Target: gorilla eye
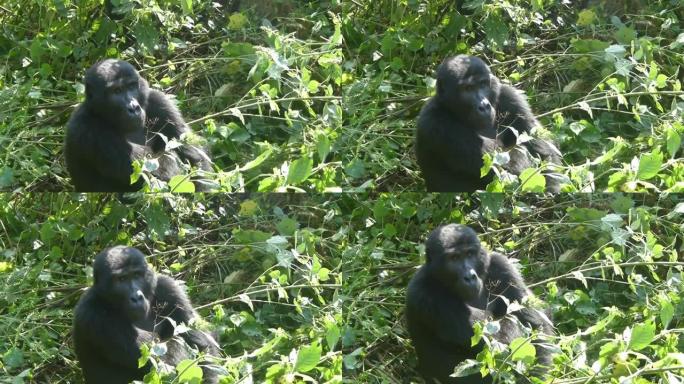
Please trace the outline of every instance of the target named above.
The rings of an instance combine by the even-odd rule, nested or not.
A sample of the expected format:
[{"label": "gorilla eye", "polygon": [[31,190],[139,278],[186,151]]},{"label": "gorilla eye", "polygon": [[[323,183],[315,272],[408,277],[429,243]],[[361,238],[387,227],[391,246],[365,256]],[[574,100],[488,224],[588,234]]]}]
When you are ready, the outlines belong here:
[{"label": "gorilla eye", "polygon": [[120,283],[125,282],[126,280],[126,276],[122,275],[120,275],[116,277],[116,281]]}]

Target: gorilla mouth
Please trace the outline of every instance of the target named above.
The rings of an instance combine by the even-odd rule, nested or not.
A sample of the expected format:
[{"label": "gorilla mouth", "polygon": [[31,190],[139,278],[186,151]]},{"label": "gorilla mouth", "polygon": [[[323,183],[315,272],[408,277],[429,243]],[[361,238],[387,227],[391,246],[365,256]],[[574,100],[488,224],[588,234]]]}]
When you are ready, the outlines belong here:
[{"label": "gorilla mouth", "polygon": [[465,284],[461,282],[455,284],[454,289],[458,296],[464,301],[469,301],[477,298],[482,288],[482,284],[479,280],[476,284]]},{"label": "gorilla mouth", "polygon": [[491,129],[494,125],[495,119],[495,113],[493,109],[490,109],[491,113],[482,113],[475,111],[471,115],[471,119],[473,124],[477,125],[477,130],[487,130]]},{"label": "gorilla mouth", "polygon": [[129,319],[134,322],[140,320],[144,319],[149,311],[149,304],[146,300],[139,305],[129,305],[127,312]]},{"label": "gorilla mouth", "polygon": [[144,127],[146,120],[146,116],[143,110],[139,115],[135,116],[130,116],[127,120],[126,124],[125,125],[129,127],[129,131],[136,130],[138,130]]}]

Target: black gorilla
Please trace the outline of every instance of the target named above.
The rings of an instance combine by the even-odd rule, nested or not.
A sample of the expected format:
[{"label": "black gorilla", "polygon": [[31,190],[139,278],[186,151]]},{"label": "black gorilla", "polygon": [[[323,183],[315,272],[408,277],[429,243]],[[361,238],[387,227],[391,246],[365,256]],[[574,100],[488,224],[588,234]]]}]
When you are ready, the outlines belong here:
[{"label": "black gorilla", "polygon": [[[86,192],[118,192],[135,191],[142,187],[143,179],[131,185],[132,161],[143,157],[148,153],[158,157],[160,167],[152,174],[165,181],[182,172],[178,164],[182,161],[206,171],[211,171],[211,160],[201,149],[186,144],[165,152],[167,140],[177,138],[189,130],[178,109],[164,93],[149,88],[147,83],[128,62],[108,59],[95,64],[86,71],[85,80],[86,99],[74,112],[68,124],[65,146],[66,165],[76,190]],[[201,190],[205,184],[200,182],[195,185]]]},{"label": "black gorilla", "polygon": [[[499,147],[508,148],[517,144],[517,133],[530,132],[538,123],[531,111],[524,95],[515,88],[501,83],[490,71],[487,65],[477,57],[460,55],[443,60],[437,70],[436,94],[422,109],[417,122],[416,149],[417,160],[429,191],[456,192],[472,192],[486,187],[494,178],[493,171],[481,178],[482,157],[485,152],[491,153]],[[511,160],[505,168],[516,175],[533,164],[530,156],[538,157],[551,163],[560,164],[560,153],[554,145],[541,139],[532,139],[510,153]],[[550,174],[546,176],[547,191],[558,192],[560,187],[555,175]]]},{"label": "black gorilla", "polygon": [[[406,306],[406,317],[409,333],[418,356],[420,372],[429,384],[437,380],[442,383],[491,383],[491,376],[483,378],[478,374],[460,378],[449,377],[458,363],[467,359],[474,359],[484,345],[471,346],[472,324],[488,317],[499,319],[506,315],[508,304],[514,301],[520,301],[530,293],[519,273],[505,256],[497,253],[488,253],[482,248],[475,232],[471,228],[461,225],[452,224],[439,227],[431,232],[426,243],[426,264],[421,267],[408,286]],[[522,324],[550,334],[553,330],[548,318],[536,310],[525,308],[512,313]],[[501,321],[501,328],[495,337],[505,344],[522,335],[522,330],[516,321],[505,316]],[[539,345],[537,351],[538,361],[546,366],[550,363],[550,354]]]},{"label": "black gorilla", "polygon": [[[143,253],[132,247],[117,246],[106,249],[97,255],[94,262],[94,284],[83,296],[76,307],[73,332],[75,351],[87,383],[128,383],[133,380],[141,380],[152,367],[151,362],[139,369],[140,345],[155,339],[168,340],[174,335],[174,325],[168,319],[172,319],[176,324],[187,323],[196,315],[187,295],[177,282],[168,276],[158,275],[147,267]],[[180,334],[187,345],[218,357],[217,345],[211,336],[195,329]],[[167,344],[168,350],[162,359],[173,366],[188,356],[183,344],[171,339]],[[203,366],[205,382],[213,383],[217,381],[216,373]]]}]

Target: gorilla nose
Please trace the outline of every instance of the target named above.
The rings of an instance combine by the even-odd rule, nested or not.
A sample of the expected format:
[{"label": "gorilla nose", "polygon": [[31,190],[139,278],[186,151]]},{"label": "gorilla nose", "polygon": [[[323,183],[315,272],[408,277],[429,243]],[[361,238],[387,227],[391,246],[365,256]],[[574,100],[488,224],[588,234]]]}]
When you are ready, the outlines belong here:
[{"label": "gorilla nose", "polygon": [[465,283],[470,284],[474,284],[477,280],[478,277],[476,271],[473,269],[469,269],[471,270],[467,271],[464,277],[464,279]]},{"label": "gorilla nose", "polygon": [[483,99],[478,106],[478,111],[483,114],[488,113],[489,113],[491,109],[491,105],[487,99]]},{"label": "gorilla nose", "polygon": [[139,304],[144,300],[144,296],[140,289],[138,290],[130,296],[131,303],[135,304]]},{"label": "gorilla nose", "polygon": [[138,116],[142,110],[138,102],[134,100],[128,103],[127,110],[130,116]]}]

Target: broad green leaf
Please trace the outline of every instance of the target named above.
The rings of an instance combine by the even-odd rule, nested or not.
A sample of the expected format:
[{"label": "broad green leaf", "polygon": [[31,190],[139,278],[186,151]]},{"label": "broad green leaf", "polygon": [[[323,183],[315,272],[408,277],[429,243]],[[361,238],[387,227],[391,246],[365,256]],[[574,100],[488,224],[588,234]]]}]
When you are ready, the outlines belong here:
[{"label": "broad green leaf", "polygon": [[681,138],[678,132],[673,127],[669,127],[666,131],[666,141],[667,151],[673,158],[681,146]]},{"label": "broad green leaf", "polygon": [[254,160],[250,161],[240,168],[240,171],[246,171],[256,167],[260,165],[267,159],[271,156],[272,152],[272,148],[269,148],[257,156]]},{"label": "broad green leaf", "polygon": [[185,15],[189,15],[193,14],[193,0],[180,0],[181,5],[183,12]]},{"label": "broad green leaf", "polygon": [[202,383],[203,373],[201,369],[195,360],[187,359],[182,361],[177,364],[176,369],[178,376],[177,380],[181,383]]},{"label": "broad green leaf", "polygon": [[663,154],[656,150],[653,152],[641,155],[638,169],[637,176],[639,180],[648,180],[656,176],[660,169],[662,165],[663,161]]},{"label": "broad green leaf", "polygon": [[534,347],[529,339],[522,337],[514,339],[510,342],[511,357],[512,361],[526,361],[532,363],[536,356],[536,352]]},{"label": "broad green leaf", "polygon": [[519,177],[521,184],[521,188],[523,192],[527,192],[544,193],[546,185],[546,181],[543,175],[537,170],[533,168],[529,168],[522,171]]},{"label": "broad green leaf", "polygon": [[259,207],[257,202],[253,201],[255,200],[247,199],[249,200],[244,200],[240,205],[239,216],[255,216]]},{"label": "broad green leaf", "polygon": [[288,217],[284,217],[277,225],[276,223],[276,228],[280,234],[287,236],[293,236],[298,226],[297,221]]},{"label": "broad green leaf", "polygon": [[579,11],[577,23],[580,26],[588,26],[592,24],[597,17],[594,11],[590,9],[585,9],[580,12]]},{"label": "broad green leaf", "polygon": [[329,153],[331,148],[330,145],[330,141],[327,134],[322,132],[317,135],[316,147],[319,158],[320,163],[324,163],[326,158]]},{"label": "broad green leaf", "polygon": [[187,175],[176,175],[169,180],[168,184],[172,192],[181,193],[195,193],[195,186],[194,184]]},{"label": "broad green leaf", "polygon": [[490,153],[485,153],[483,156],[483,165],[480,170],[480,177],[482,177],[486,176],[489,172],[494,162],[494,160]]},{"label": "broad green leaf", "polygon": [[638,324],[633,327],[631,335],[629,342],[629,348],[635,351],[638,351],[643,349],[650,345],[654,338],[655,334],[655,324],[651,322],[646,323]]},{"label": "broad green leaf", "polygon": [[332,351],[338,342],[341,336],[341,332],[340,329],[336,323],[332,321],[326,321],[326,342],[328,346],[328,349]]},{"label": "broad green leaf", "polygon": [[668,326],[673,317],[675,312],[674,307],[669,299],[670,298],[663,297],[660,301],[660,315],[661,325],[664,329]]},{"label": "broad green leaf", "polygon": [[302,347],[297,355],[297,360],[295,364],[294,370],[298,372],[308,372],[316,367],[321,357],[322,350],[320,346],[316,343],[309,346]]},{"label": "broad green leaf", "polygon": [[287,185],[297,185],[301,183],[307,179],[310,175],[313,167],[313,162],[311,158],[307,157],[303,157],[294,161],[290,164],[287,176]]}]

